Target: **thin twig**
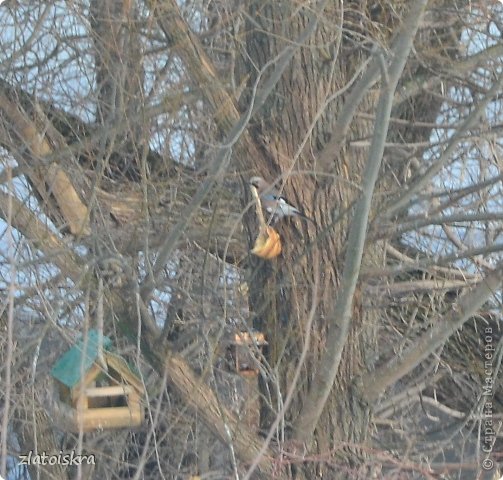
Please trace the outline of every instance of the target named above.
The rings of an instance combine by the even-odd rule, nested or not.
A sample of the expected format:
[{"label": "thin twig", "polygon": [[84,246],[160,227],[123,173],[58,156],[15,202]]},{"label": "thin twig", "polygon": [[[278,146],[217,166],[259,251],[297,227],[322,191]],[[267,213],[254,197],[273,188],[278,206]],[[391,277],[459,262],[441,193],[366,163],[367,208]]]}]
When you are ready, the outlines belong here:
[{"label": "thin twig", "polygon": [[[10,279],[8,291],[8,304],[6,350],[5,359],[5,380],[3,404],[4,406],[3,410],[1,436],[1,452],[0,473],[2,477],[7,478],[7,460],[8,450],[7,446],[9,427],[9,417],[11,397],[12,379],[12,373],[11,369],[13,356],[13,339],[14,317],[14,301],[16,293],[16,284],[15,243],[12,226],[13,208],[12,195],[8,195],[9,200],[7,206],[7,231],[8,253],[8,260],[10,267]],[[9,178],[8,185],[10,190],[13,190],[12,176],[9,172]],[[11,168],[8,164],[7,171],[11,172]]]}]

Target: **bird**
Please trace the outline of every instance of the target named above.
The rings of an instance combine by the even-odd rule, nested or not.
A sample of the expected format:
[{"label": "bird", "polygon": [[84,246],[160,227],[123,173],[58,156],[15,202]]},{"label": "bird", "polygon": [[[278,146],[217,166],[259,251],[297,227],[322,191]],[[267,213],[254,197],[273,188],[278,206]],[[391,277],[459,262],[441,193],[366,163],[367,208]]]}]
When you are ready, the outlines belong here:
[{"label": "bird", "polygon": [[307,216],[289,202],[287,200],[275,187],[259,176],[255,176],[250,178],[249,182],[251,186],[255,187],[257,191],[265,211],[273,216],[273,222],[276,222],[288,216],[297,217],[316,223],[312,219]]}]

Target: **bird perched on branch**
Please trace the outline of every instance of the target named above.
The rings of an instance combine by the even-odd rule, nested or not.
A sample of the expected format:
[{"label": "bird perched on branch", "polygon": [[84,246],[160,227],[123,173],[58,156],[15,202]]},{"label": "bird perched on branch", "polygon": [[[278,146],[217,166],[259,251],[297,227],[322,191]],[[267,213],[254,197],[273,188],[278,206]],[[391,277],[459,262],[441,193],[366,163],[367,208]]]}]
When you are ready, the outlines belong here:
[{"label": "bird perched on branch", "polygon": [[286,200],[274,186],[265,181],[262,177],[254,176],[249,181],[250,185],[256,188],[263,207],[267,212],[273,216],[273,221],[275,222],[287,216],[299,217],[309,221],[315,223],[312,219],[308,217]]}]

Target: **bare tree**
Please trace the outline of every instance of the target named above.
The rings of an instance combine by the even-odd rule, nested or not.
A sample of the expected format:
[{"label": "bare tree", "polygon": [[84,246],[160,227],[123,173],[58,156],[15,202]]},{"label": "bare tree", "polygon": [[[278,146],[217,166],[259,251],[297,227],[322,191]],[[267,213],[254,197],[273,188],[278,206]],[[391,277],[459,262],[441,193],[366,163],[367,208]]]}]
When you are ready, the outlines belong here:
[{"label": "bare tree", "polygon": [[[0,135],[2,160],[0,210],[3,220],[1,286],[8,293],[2,307],[2,459],[0,475],[14,475],[10,460],[23,452],[71,450],[97,456],[96,464],[70,467],[30,465],[31,478],[185,478],[194,474],[206,478],[478,478],[496,473],[502,450],[501,337],[502,233],[503,205],[501,163],[502,3],[457,1],[369,2],[363,0],[306,2],[201,2],[93,0],[89,2],[5,2],[0,7]],[[146,422],[140,429],[70,433],[48,374],[57,357],[91,328],[102,329],[141,374],[146,390]],[[290,217],[273,224],[281,236],[282,254],[267,261],[249,254],[260,229],[247,179],[261,174],[315,222]],[[228,337],[254,329],[266,335],[267,349],[250,344],[259,377],[241,377],[230,353]]]}]

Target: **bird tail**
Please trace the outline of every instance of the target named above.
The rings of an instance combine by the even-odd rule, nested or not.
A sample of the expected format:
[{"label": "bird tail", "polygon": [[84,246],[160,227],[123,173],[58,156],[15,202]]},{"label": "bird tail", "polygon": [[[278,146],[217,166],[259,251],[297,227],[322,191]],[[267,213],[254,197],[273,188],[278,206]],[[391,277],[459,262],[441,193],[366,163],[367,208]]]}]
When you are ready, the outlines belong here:
[{"label": "bird tail", "polygon": [[316,222],[311,218],[307,216],[303,213],[299,211],[298,214],[299,217],[310,222],[314,225],[316,225]]}]

